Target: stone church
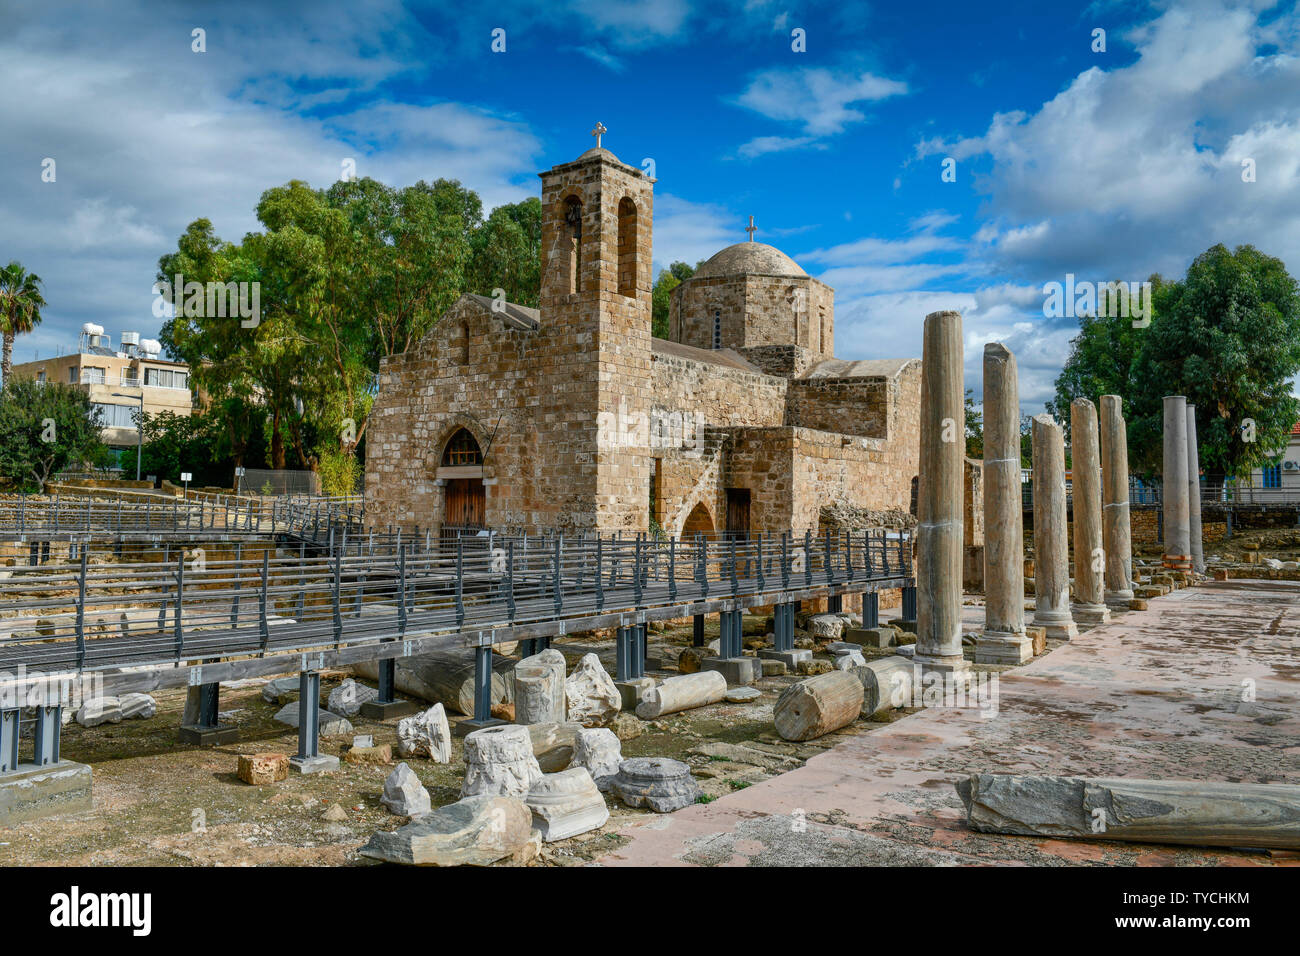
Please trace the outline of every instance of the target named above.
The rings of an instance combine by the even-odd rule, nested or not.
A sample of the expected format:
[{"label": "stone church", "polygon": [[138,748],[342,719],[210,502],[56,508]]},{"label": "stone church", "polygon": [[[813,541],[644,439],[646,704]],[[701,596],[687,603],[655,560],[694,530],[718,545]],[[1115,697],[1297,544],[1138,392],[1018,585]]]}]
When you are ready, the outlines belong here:
[{"label": "stone church", "polygon": [[651,337],[653,180],[600,145],[596,147],[541,174],[543,275],[538,310],[475,295],[462,295],[414,350],[385,360],[368,428],[366,471],[366,523],[430,529],[489,528],[510,531],[662,531],[670,535],[818,530],[821,506],[836,504],[868,509],[911,510],[918,468],[920,359],[843,360],[834,356],[834,293],[777,248],[750,239],[720,250],[672,292],[670,341]]}]

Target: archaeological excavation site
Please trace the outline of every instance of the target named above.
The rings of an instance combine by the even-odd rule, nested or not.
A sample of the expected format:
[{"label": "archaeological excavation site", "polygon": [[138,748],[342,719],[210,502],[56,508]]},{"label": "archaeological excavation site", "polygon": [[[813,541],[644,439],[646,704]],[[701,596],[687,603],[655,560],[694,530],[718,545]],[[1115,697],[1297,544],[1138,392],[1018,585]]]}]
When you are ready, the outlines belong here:
[{"label": "archaeological excavation site", "polygon": [[[50,0],[6,17],[0,35],[0,182],[0,832],[9,921],[84,939],[375,945],[389,929],[497,915],[507,892],[549,890],[566,928],[590,923],[594,903],[715,901],[779,894],[784,871],[888,880],[867,899],[945,896],[964,913],[1007,918],[1012,943],[1184,930],[1220,948],[1243,929],[1290,927],[1283,871],[1300,869],[1300,275],[1300,19],[1295,1],[1167,0],[1157,3],[894,4],[572,0],[551,4],[360,3],[71,5]],[[965,930],[903,907],[910,934]],[[782,920],[810,946],[803,911]]]}]

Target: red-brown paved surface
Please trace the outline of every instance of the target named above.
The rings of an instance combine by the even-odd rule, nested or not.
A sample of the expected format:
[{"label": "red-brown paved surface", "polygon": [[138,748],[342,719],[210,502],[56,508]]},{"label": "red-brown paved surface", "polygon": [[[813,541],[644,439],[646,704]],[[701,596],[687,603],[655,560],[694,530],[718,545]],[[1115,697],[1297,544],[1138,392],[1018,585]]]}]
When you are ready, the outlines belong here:
[{"label": "red-brown paved surface", "polygon": [[1000,674],[996,716],[986,720],[977,709],[930,708],[841,743],[800,768],[720,798],[624,830],[633,840],[599,860],[604,865],[1069,865],[1300,865],[1300,855],[989,835],[970,832],[952,783],[973,771],[1300,784],[1300,584],[1235,580],[1211,583],[1152,600],[1148,611],[1126,612],[1026,666]]}]

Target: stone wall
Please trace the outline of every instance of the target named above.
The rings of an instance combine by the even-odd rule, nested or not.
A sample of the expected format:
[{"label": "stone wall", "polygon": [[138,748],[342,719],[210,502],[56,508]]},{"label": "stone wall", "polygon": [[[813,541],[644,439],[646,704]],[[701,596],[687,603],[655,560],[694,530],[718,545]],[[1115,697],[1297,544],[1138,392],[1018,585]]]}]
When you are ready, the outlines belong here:
[{"label": "stone wall", "polygon": [[794,345],[811,351],[819,359],[833,354],[834,295],[832,288],[807,276],[772,276],[748,274],[735,276],[717,276],[688,279],[670,293],[670,339],[702,349],[714,348],[715,320],[720,322],[721,347],[736,349]]},{"label": "stone wall", "polygon": [[471,430],[482,448],[487,524],[496,528],[536,531],[546,528],[644,531],[648,527],[649,448],[610,439],[629,433],[607,425],[649,414],[653,399],[650,338],[651,184],[638,169],[621,164],[605,150],[543,173],[542,321],[538,329],[520,328],[476,297],[463,296],[412,352],[387,359],[380,367],[380,390],[368,425],[367,522],[379,525],[428,526],[442,522],[446,493],[436,482],[443,446],[459,426]]},{"label": "stone wall", "polygon": [[786,425],[866,437],[885,438],[888,434],[890,383],[886,378],[857,378],[838,379],[820,378],[790,381]]}]

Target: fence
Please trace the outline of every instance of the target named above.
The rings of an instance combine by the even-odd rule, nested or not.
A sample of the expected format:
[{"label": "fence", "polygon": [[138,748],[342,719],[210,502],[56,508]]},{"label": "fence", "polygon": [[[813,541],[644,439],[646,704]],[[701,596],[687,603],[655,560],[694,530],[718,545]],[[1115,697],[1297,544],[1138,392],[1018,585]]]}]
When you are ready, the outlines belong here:
[{"label": "fence", "polygon": [[[1200,486],[1200,499],[1203,507],[1300,507],[1300,487],[1267,488],[1230,480],[1226,481],[1201,481]],[[1131,505],[1161,505],[1163,500],[1160,482],[1144,483],[1135,479],[1130,482],[1129,500]],[[1033,482],[1022,483],[1022,498],[1023,506],[1027,511],[1033,507]],[[1067,481],[1066,488],[1067,505],[1072,503],[1072,485]]]},{"label": "fence", "polygon": [[264,654],[401,639],[418,632],[506,628],[546,621],[592,619],[611,612],[674,607],[683,603],[749,595],[780,596],[822,587],[840,592],[869,589],[885,580],[897,588],[912,576],[910,536],[873,531],[798,537],[787,535],[712,543],[703,538],[684,542],[600,536],[527,538],[496,536],[454,542],[340,539],[328,554],[310,554],[305,543],[288,555],[271,547],[226,549],[210,556],[202,549],[163,549],[131,556],[151,559],[109,564],[90,561],[94,549],[81,548],[75,561],[32,569],[14,568],[0,583],[0,602],[15,615],[0,622],[0,669],[97,670],[135,665],[179,665],[235,655]]},{"label": "fence", "polygon": [[245,469],[244,475],[234,479],[236,489],[244,494],[297,495],[313,495],[319,493],[319,477],[317,473],[307,470],[287,470],[253,469]]}]

